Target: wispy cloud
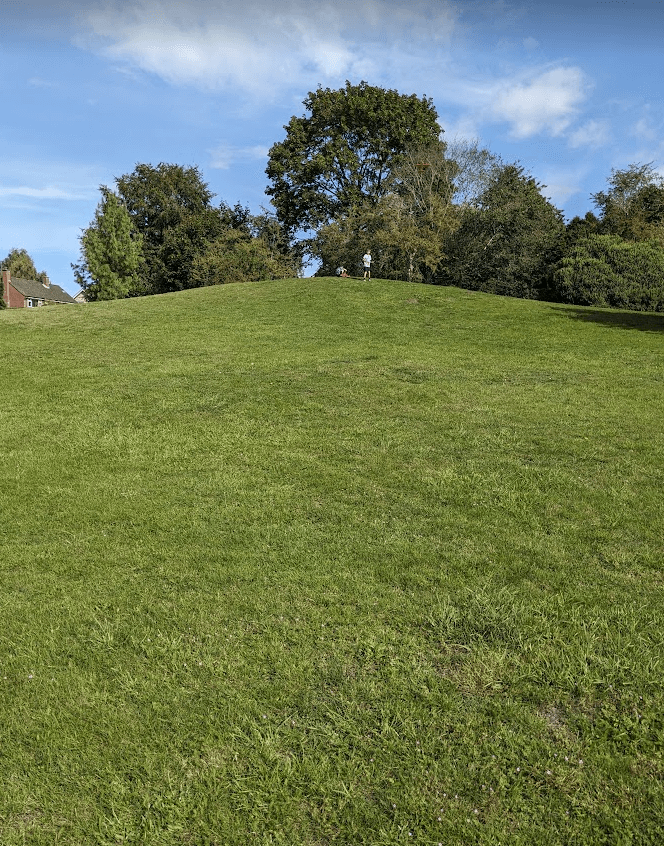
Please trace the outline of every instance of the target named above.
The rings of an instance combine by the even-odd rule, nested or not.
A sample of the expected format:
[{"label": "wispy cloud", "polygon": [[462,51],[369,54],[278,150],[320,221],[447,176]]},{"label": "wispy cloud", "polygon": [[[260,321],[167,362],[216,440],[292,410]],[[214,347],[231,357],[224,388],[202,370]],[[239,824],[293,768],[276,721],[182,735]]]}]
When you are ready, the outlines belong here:
[{"label": "wispy cloud", "polygon": [[20,197],[49,200],[53,199],[64,200],[77,200],[86,199],[90,196],[84,193],[68,191],[51,185],[41,188],[36,188],[25,186],[0,186],[0,197]]},{"label": "wispy cloud", "polygon": [[457,133],[465,136],[481,134],[482,125],[506,124],[513,139],[521,140],[539,135],[558,136],[563,135],[580,113],[591,87],[589,80],[580,68],[563,66],[551,67],[526,67],[508,75],[498,77],[460,68],[447,75],[446,84],[432,91],[436,103],[453,105],[458,115],[454,124]]},{"label": "wispy cloud", "polygon": [[[479,72],[473,54],[465,49],[471,25],[463,19],[465,5],[447,0],[412,0],[407,4],[398,0],[246,0],[240,5],[225,0],[136,0],[130,3],[116,1],[90,9],[84,17],[86,31],[79,42],[126,67],[152,73],[173,84],[194,86],[204,90],[227,90],[267,102],[285,90],[310,90],[319,84],[332,85],[362,78],[383,84],[397,77],[401,80],[432,78],[425,93],[464,109],[466,124],[506,123],[514,139],[525,139],[539,134],[562,135],[576,119],[589,88],[589,80],[579,67],[558,64],[532,67],[530,63],[498,78],[489,65]],[[539,45],[530,35],[520,42],[531,54]],[[503,3],[495,6],[494,15],[509,17],[510,7]],[[435,91],[441,80],[447,80],[442,92]]]},{"label": "wispy cloud", "polygon": [[[542,183],[546,186],[542,192],[555,205],[561,209],[572,197],[584,192],[583,186],[587,177],[587,168],[575,166],[565,167],[545,166],[541,174]],[[590,208],[590,202],[588,198],[588,208]]]},{"label": "wispy cloud", "polygon": [[57,88],[58,86],[55,82],[38,77],[33,77],[28,80],[28,85],[35,88]]},{"label": "wispy cloud", "polygon": [[269,148],[266,146],[254,145],[256,146],[241,147],[226,143],[222,143],[217,147],[209,151],[211,155],[210,166],[216,169],[229,169],[234,163],[250,161],[261,159],[267,159]]},{"label": "wispy cloud", "polygon": [[597,148],[606,145],[610,139],[610,128],[607,121],[590,120],[578,128],[570,134],[569,139],[570,146],[574,148],[583,147]]},{"label": "wispy cloud", "polygon": [[407,5],[376,0],[320,0],[314,3],[303,0],[246,0],[240,5],[228,2],[211,4],[205,0],[140,0],[131,4],[117,3],[90,10],[86,16],[87,31],[79,40],[86,46],[155,74],[172,83],[193,85],[210,90],[239,86],[245,93],[266,96],[284,86],[332,81],[355,76],[366,68],[373,48],[383,48],[396,39],[408,41],[424,37],[436,44],[446,43],[454,29],[457,13],[451,1],[439,0],[434,4],[423,0],[413,0]]},{"label": "wispy cloud", "polygon": [[544,132],[556,136],[564,132],[576,116],[580,105],[585,98],[588,87],[588,83],[582,71],[576,67],[557,67],[526,80],[504,85],[497,88],[491,108],[492,118],[510,123],[512,135],[516,138],[522,139]]}]

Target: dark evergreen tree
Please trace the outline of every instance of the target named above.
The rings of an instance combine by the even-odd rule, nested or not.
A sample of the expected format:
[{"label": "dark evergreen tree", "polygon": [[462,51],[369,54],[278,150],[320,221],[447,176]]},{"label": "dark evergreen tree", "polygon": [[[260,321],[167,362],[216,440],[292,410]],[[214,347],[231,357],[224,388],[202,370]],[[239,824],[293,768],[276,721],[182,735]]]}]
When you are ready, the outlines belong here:
[{"label": "dark evergreen tree", "polygon": [[226,207],[217,208],[212,205],[213,194],[203,180],[199,168],[160,163],[157,167],[147,164],[139,164],[132,173],[123,175],[116,180],[118,193],[125,204],[135,229],[142,237],[144,264],[143,290],[136,293],[160,293],[185,289],[193,286],[191,274],[194,259],[205,251],[209,243],[221,235],[228,224],[224,218],[233,212]]},{"label": "dark evergreen tree", "polygon": [[491,176],[487,187],[475,202],[462,210],[460,226],[449,240],[449,258],[444,280],[460,287],[525,298],[538,298],[546,288],[547,271],[555,254],[556,245],[564,231],[563,215],[541,192],[542,187],[516,163],[499,167]]},{"label": "dark evergreen tree", "polygon": [[651,311],[664,311],[664,250],[658,241],[628,241],[615,235],[603,234],[592,234],[587,237],[579,239],[555,266],[552,277],[556,298],[563,302],[579,305],[589,305]]}]

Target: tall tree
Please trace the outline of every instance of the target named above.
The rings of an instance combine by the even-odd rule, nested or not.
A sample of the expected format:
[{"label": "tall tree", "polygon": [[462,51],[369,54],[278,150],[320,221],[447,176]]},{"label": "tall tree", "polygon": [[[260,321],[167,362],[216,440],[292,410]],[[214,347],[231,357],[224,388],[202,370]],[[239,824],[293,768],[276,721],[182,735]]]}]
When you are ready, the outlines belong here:
[{"label": "tall tree", "polygon": [[94,220],[81,236],[81,258],[78,264],[72,264],[76,280],[84,292],[87,301],[118,299],[140,291],[141,285],[139,273],[143,264],[142,235],[134,230],[127,208],[117,195],[106,186],[100,186],[102,198],[96,209]]},{"label": "tall tree", "polygon": [[543,288],[554,250],[564,231],[563,215],[541,193],[542,187],[517,164],[503,165],[491,177],[488,185],[476,202],[463,210],[461,224],[450,242],[450,260],[447,273],[448,281],[460,287],[519,297],[536,298]]},{"label": "tall tree", "polygon": [[616,235],[627,240],[637,241],[656,240],[664,244],[664,178],[649,164],[631,164],[628,168],[621,170],[614,169],[608,181],[608,190],[598,192],[591,197],[600,212],[601,231],[606,234]]},{"label": "tall tree", "polygon": [[274,144],[270,150],[266,173],[271,183],[266,192],[271,198],[279,220],[291,236],[298,231],[314,231],[366,204],[376,204],[386,192],[389,173],[410,145],[436,142],[441,132],[432,100],[368,85],[364,80],[356,86],[347,81],[344,88],[337,90],[319,88],[303,101],[308,114],[294,118],[285,126],[286,140]]},{"label": "tall tree", "polygon": [[43,283],[49,280],[45,271],[38,272],[31,257],[25,249],[13,248],[8,254],[0,263],[0,270],[6,270],[10,271],[11,275],[17,278],[38,281]]},{"label": "tall tree", "polygon": [[290,268],[290,277],[297,277],[301,273],[302,263],[297,250],[293,248],[293,244],[284,226],[280,223],[275,214],[263,208],[260,214],[251,216],[248,223],[252,237],[262,239],[271,258]]},{"label": "tall tree", "polygon": [[392,170],[390,177],[392,222],[391,259],[400,277],[415,281],[435,281],[439,267],[446,257],[447,243],[460,224],[460,211],[475,201],[489,186],[492,175],[496,174],[501,164],[499,158],[478,146],[477,142],[455,141],[450,145],[441,140],[424,145],[415,145],[407,149]]},{"label": "tall tree", "polygon": [[449,202],[434,193],[420,202],[407,193],[392,192],[380,198],[375,205],[366,203],[320,229],[317,239],[312,239],[311,254],[321,261],[320,274],[330,275],[338,265],[350,268],[352,276],[358,272],[361,258],[368,249],[372,255],[372,275],[376,278],[396,278],[411,281],[430,281],[443,256],[443,245],[446,237],[455,225],[455,211]]},{"label": "tall tree", "polygon": [[197,167],[185,167],[178,165],[161,163],[156,167],[149,164],[138,164],[132,173],[123,175],[116,180],[118,194],[125,203],[135,230],[142,236],[143,244],[145,293],[158,293],[181,290],[192,287],[191,271],[194,259],[206,250],[208,244],[220,235],[230,223],[224,218],[233,213],[226,205],[219,209],[212,205],[213,195]]}]

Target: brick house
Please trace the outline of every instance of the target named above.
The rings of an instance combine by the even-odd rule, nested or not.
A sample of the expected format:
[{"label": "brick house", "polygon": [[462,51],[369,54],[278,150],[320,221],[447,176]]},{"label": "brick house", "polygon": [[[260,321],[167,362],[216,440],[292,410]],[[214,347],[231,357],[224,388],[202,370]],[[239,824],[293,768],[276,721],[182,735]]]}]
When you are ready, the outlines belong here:
[{"label": "brick house", "polygon": [[75,300],[59,286],[51,284],[48,280],[44,284],[38,281],[12,278],[9,270],[2,271],[3,297],[8,308],[40,307],[44,305],[65,303],[70,304],[76,304]]}]

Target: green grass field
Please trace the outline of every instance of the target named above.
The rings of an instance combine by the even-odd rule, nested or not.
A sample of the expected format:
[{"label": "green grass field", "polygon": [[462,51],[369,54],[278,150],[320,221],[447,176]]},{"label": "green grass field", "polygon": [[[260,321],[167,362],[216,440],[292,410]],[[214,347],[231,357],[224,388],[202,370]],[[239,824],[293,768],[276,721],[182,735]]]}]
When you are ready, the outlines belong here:
[{"label": "green grass field", "polygon": [[226,286],[118,302],[0,313],[0,547],[0,844],[189,846],[372,844],[659,846],[664,838],[664,605],[661,594],[664,559],[664,316],[592,310],[396,282],[316,279]]}]

